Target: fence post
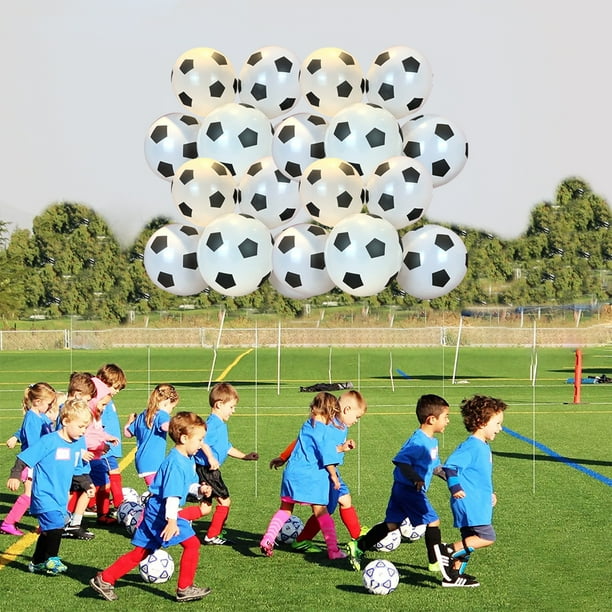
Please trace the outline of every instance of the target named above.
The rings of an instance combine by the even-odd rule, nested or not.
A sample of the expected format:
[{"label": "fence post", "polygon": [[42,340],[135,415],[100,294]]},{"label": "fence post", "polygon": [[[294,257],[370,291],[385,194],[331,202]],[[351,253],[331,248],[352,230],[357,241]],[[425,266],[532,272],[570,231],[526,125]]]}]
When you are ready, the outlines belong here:
[{"label": "fence post", "polygon": [[575,350],[575,360],[574,383],[574,395],[573,404],[580,404],[581,389],[582,367],[582,353],[580,349]]}]

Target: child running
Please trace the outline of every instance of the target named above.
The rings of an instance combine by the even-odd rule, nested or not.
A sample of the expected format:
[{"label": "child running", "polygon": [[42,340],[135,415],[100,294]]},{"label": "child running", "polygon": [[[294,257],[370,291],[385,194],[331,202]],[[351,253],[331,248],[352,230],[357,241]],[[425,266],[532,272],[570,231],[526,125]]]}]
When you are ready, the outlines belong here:
[{"label": "child running", "polygon": [[[330,444],[332,455],[329,459],[332,463],[338,466],[343,464],[345,453],[357,447],[355,441],[347,438],[348,428],[358,422],[367,410],[367,404],[361,393],[355,390],[350,390],[340,395],[339,400],[340,410],[336,419],[328,425],[329,433],[332,438]],[[351,538],[356,539],[361,535],[361,525],[352,501],[349,488],[342,478],[337,470],[340,488],[336,489],[330,480],[329,492],[328,513],[333,514],[338,505],[341,519],[348,531]],[[316,516],[311,515],[296,540],[290,545],[293,549],[302,552],[321,552],[320,547],[312,541],[320,530],[319,522]],[[295,440],[282,452],[280,456],[271,460],[270,467],[278,468],[287,461],[295,445]],[[334,449],[334,437],[336,444]]]},{"label": "child running", "polygon": [[61,428],[43,437],[18,455],[16,464],[7,483],[8,489],[15,491],[19,486],[19,475],[25,466],[33,469],[31,514],[39,520],[40,532],[29,568],[29,572],[53,575],[65,572],[67,568],[59,556],[59,549],[66,518],[68,495],[74,468],[85,448],[82,438],[92,417],[87,403],[83,400],[66,400],[61,415]]},{"label": "child running", "polygon": [[493,508],[498,501],[492,485],[492,455],[489,444],[502,429],[503,418],[507,405],[501,400],[486,396],[476,395],[462,403],[461,412],[466,429],[471,435],[454,450],[443,465],[451,497],[450,502],[455,527],[460,529],[461,540],[452,544],[441,543],[435,548],[443,578],[442,587],[477,587],[481,584],[476,578],[464,573],[471,554],[474,550],[492,545],[497,538],[492,523]]},{"label": "child running", "polygon": [[[206,425],[202,418],[192,412],[178,412],[170,421],[168,433],[175,445],[162,462],[149,489],[151,493],[145,506],[143,518],[131,541],[135,548],[118,559],[111,565],[90,580],[90,585],[100,596],[109,601],[118,599],[114,586],[117,580],[133,569],[150,554],[160,548],[180,544],[183,549],[180,562],[176,598],[180,602],[199,600],[210,593],[211,589],[193,585],[199,559],[200,543],[188,519],[178,510],[185,502],[188,491],[197,480],[193,456],[201,446],[206,432]],[[199,494],[210,495],[210,487],[200,484]]]},{"label": "child running", "polygon": [[358,572],[361,568],[361,561],[365,551],[370,550],[390,532],[399,528],[403,520],[407,517],[413,525],[426,524],[425,541],[430,571],[442,571],[438,568],[435,546],[441,542],[440,519],[426,495],[434,474],[444,478],[438,452],[438,442],[434,435],[444,431],[449,422],[449,405],[442,397],[431,394],[420,396],[416,406],[416,414],[420,426],[403,445],[393,460],[394,467],[392,488],[386,511],[385,521],[373,526],[365,535],[348,543],[348,550],[351,564]]},{"label": "child running", "polygon": [[310,406],[310,416],[300,430],[295,447],[292,451],[282,476],[280,509],[273,516],[260,542],[260,547],[265,556],[272,556],[276,537],[283,525],[291,515],[296,503],[310,505],[323,533],[329,559],[340,559],[346,556],[338,547],[337,536],[334,522],[327,509],[329,501],[330,479],[334,489],[340,490],[341,484],[334,463],[325,459],[337,453],[337,437],[329,435],[329,426],[338,418],[340,411],[338,399],[330,393],[320,392],[314,398]]},{"label": "child running", "polygon": [[[51,432],[54,428],[54,424],[47,414],[49,410],[55,407],[57,397],[54,388],[46,382],[40,382],[29,386],[25,390],[22,405],[24,415],[21,427],[13,437],[21,442],[21,452],[25,451],[28,447],[36,443],[42,436]],[[8,514],[0,525],[0,533],[15,536],[20,536],[24,534],[16,525],[22,518],[30,506],[32,487],[32,469],[24,469],[19,478],[24,484],[24,492],[17,498]],[[17,486],[12,490],[17,490]]]}]

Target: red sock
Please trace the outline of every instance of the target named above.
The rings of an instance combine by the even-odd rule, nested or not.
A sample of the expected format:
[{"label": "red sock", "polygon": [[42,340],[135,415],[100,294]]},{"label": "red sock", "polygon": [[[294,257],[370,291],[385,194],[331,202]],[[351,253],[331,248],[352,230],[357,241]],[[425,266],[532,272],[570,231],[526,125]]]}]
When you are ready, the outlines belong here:
[{"label": "red sock", "polygon": [[70,495],[68,502],[67,509],[70,513],[73,513],[75,509],[77,501],[80,495],[80,492],[72,491]]},{"label": "red sock", "polygon": [[180,543],[183,548],[179,566],[179,574],[177,584],[177,589],[183,589],[193,585],[194,579],[198,564],[199,559],[200,543],[199,539],[195,535]]},{"label": "red sock", "polygon": [[340,507],[340,516],[350,535],[354,540],[360,536],[361,528],[360,522],[354,507],[352,506],[346,508]]},{"label": "red sock", "polygon": [[146,558],[151,551],[141,547],[135,547],[133,550],[121,556],[110,566],[101,572],[102,579],[106,582],[114,585],[116,581],[136,567],[142,560]]},{"label": "red sock", "polygon": [[178,512],[178,516],[186,520],[190,521],[199,519],[202,515],[202,513],[199,506],[189,506],[182,509]]},{"label": "red sock", "polygon": [[228,506],[217,505],[214,512],[207,534],[207,538],[213,538],[220,535],[228,515],[230,507]]},{"label": "red sock", "polygon": [[121,475],[118,471],[117,473],[109,473],[110,481],[110,491],[112,496],[114,508],[118,508],[124,500],[123,496],[122,487],[122,479]]},{"label": "red sock", "polygon": [[313,513],[309,518],[300,534],[298,536],[296,540],[300,542],[308,540],[313,540],[320,530],[320,526],[317,518]]},{"label": "red sock", "polygon": [[110,510],[110,493],[109,489],[104,486],[97,487],[95,499],[97,510],[97,517],[103,516],[108,514]]}]

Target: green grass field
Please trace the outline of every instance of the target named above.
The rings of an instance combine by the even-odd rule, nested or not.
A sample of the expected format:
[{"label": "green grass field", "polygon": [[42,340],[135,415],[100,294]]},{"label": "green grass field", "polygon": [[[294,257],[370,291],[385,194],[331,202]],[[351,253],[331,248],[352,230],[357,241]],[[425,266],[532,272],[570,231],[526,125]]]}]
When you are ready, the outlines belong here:
[{"label": "green grass field", "polygon": [[[0,440],[5,441],[21,423],[20,401],[26,385],[41,380],[64,390],[71,370],[95,371],[103,362],[117,362],[126,372],[129,386],[115,398],[121,417],[144,408],[151,388],[159,382],[175,383],[181,396],[179,407],[208,415],[207,381],[223,379],[235,384],[241,396],[237,411],[229,423],[230,437],[237,449],[260,452],[258,464],[227,459],[222,474],[231,491],[232,507],[226,527],[234,547],[202,547],[197,582],[214,590],[200,605],[210,610],[243,610],[316,611],[326,609],[436,611],[522,611],[609,610],[610,564],[606,556],[612,479],[609,437],[612,423],[612,385],[583,385],[581,403],[573,404],[573,387],[564,381],[573,374],[574,355],[571,349],[538,349],[536,383],[530,380],[531,349],[464,348],[458,355],[456,384],[451,384],[455,356],[454,349],[283,349],[279,360],[276,349],[221,349],[214,364],[211,350],[145,348],[115,351],[0,352]],[[457,408],[462,398],[479,392],[503,398],[509,405],[504,426],[527,440],[502,432],[492,444],[498,505],[493,520],[499,539],[493,547],[474,553],[468,570],[482,582],[478,589],[441,589],[436,575],[428,573],[424,543],[403,544],[393,553],[367,555],[369,559],[383,557],[393,562],[401,574],[399,589],[387,596],[368,595],[359,576],[343,561],[328,561],[325,555],[302,555],[279,547],[272,558],[262,557],[257,544],[279,501],[280,473],[268,469],[268,461],[292,440],[307,415],[311,394],[299,393],[299,386],[330,380],[354,382],[369,402],[368,414],[350,431],[359,448],[347,455],[341,474],[350,487],[361,522],[369,526],[383,519],[391,482],[393,456],[417,425],[413,406],[422,393],[442,394],[451,404],[451,423],[439,440],[442,459],[466,436]],[[16,538],[0,535],[0,589],[11,610],[71,610],[112,608],[116,610],[164,610],[174,608],[175,577],[163,585],[146,585],[135,572],[117,584],[118,602],[100,601],[87,584],[92,575],[130,548],[129,538],[122,528],[96,528],[93,518],[85,521],[97,535],[91,542],[63,540],[60,554],[70,569],[63,577],[44,577],[26,572],[35,537]],[[445,483],[435,480],[429,495],[442,520],[443,539],[456,540]],[[583,375],[611,373],[612,347],[584,349]],[[7,479],[16,451],[0,445],[0,473]],[[143,490],[132,463],[123,470],[124,485]],[[0,492],[0,515],[5,515],[16,496],[3,486]],[[346,542],[348,535],[340,520],[336,521],[340,541]],[[21,526],[33,531],[36,521],[27,515]],[[195,529],[203,535],[209,522],[205,517]],[[306,520],[309,508],[296,508],[296,513]],[[169,550],[177,562],[181,551],[179,547]],[[124,440],[124,455],[134,447]],[[399,375],[398,368],[410,375],[409,380]]]}]

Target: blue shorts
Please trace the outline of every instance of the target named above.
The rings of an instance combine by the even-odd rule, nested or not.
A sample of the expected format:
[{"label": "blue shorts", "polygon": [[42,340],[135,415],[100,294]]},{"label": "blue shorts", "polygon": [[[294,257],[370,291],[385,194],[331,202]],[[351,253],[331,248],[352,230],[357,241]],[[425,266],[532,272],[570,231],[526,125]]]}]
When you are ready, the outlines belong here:
[{"label": "blue shorts", "polygon": [[470,536],[476,536],[481,538],[492,542],[496,541],[496,533],[492,525],[482,525],[462,527],[460,528],[460,532],[463,539],[464,539]]},{"label": "blue shorts", "polygon": [[407,517],[413,525],[429,524],[440,519],[429,501],[425,493],[417,491],[415,487],[394,482],[393,485],[385,516],[385,522],[389,523],[400,524]]},{"label": "blue shorts", "polygon": [[55,529],[63,529],[66,523],[67,515],[58,510],[53,510],[36,515],[37,520],[38,520],[41,532],[49,531]]},{"label": "blue shorts", "polygon": [[97,459],[93,459],[90,463],[90,475],[94,485],[97,486],[104,486],[110,483],[109,470],[109,465],[108,460],[104,457]]},{"label": "blue shorts", "polygon": [[349,488],[343,480],[339,473],[338,475],[340,483],[340,488],[336,490],[333,487],[333,485],[330,485],[329,496],[329,501],[327,507],[328,513],[331,514],[335,511],[338,505],[339,498],[345,495],[350,494]]}]

